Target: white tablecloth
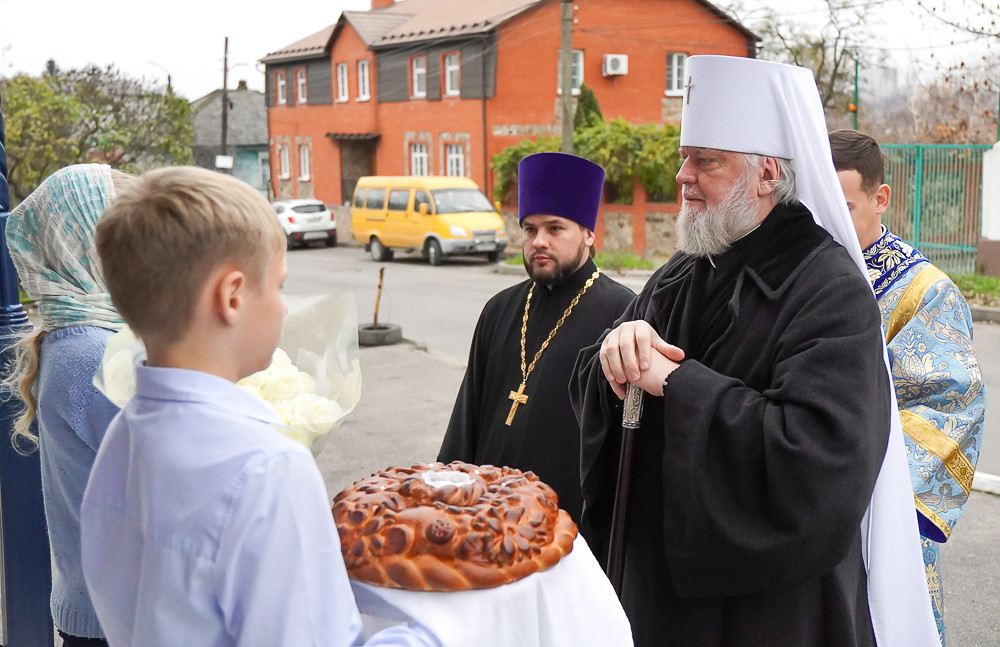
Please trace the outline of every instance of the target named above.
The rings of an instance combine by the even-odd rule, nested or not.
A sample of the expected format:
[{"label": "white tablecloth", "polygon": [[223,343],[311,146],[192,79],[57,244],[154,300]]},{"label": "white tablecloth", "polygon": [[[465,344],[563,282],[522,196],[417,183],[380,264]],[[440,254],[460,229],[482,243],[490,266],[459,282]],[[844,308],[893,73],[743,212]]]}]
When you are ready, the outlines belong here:
[{"label": "white tablecloth", "polygon": [[405,591],[351,581],[366,628],[366,635],[391,623],[415,620],[433,632],[445,647],[491,646],[502,647],[578,647],[590,645],[605,647],[633,646],[630,625],[610,583],[590,551],[584,539],[577,535],[573,550],[552,568],[498,588],[447,593]]}]

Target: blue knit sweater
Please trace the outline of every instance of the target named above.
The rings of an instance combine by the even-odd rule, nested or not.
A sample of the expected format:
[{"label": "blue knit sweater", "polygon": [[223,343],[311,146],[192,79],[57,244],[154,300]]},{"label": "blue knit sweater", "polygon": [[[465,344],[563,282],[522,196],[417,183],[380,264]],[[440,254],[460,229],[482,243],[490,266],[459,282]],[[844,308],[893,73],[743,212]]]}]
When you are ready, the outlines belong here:
[{"label": "blue knit sweater", "polygon": [[35,387],[43,491],[47,524],[54,562],[53,586],[50,601],[54,625],[65,633],[81,637],[104,638],[85,585],[81,566],[80,545],[80,510],[82,498],[98,447],[110,422],[119,410],[93,386],[92,379],[101,362],[106,341],[113,331],[91,326],[76,326],[51,331],[42,342],[40,369]]}]

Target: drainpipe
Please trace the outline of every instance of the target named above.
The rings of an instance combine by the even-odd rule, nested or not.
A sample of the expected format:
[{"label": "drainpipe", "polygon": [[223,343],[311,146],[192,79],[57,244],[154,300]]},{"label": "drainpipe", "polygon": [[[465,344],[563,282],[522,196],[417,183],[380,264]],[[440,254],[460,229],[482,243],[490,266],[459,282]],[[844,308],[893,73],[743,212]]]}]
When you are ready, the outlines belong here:
[{"label": "drainpipe", "polygon": [[482,148],[483,180],[483,187],[487,195],[491,195],[492,191],[489,180],[489,171],[487,105],[488,90],[487,83],[487,46],[490,36],[487,32],[483,37],[481,53],[481,112]]}]

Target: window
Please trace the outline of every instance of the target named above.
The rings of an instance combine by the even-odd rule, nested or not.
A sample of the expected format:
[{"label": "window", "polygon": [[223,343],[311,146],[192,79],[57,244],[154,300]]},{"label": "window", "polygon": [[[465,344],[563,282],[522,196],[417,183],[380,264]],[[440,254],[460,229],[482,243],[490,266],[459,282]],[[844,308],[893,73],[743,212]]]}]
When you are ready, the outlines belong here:
[{"label": "window", "polygon": [[460,94],[460,79],[459,74],[460,70],[459,61],[459,55],[456,53],[444,55],[444,66],[445,96],[456,96]]},{"label": "window", "polygon": [[389,196],[387,209],[393,211],[405,211],[409,200],[409,189],[402,189],[400,190],[394,190],[390,191]]},{"label": "window", "polygon": [[411,58],[411,98],[421,98],[426,97],[426,58],[425,56]]},{"label": "window", "polygon": [[464,146],[460,145],[446,145],[446,175],[450,176],[465,177],[464,166]]},{"label": "window", "polygon": [[364,206],[365,202],[365,197],[366,189],[362,188],[356,190],[353,203],[353,206],[360,208]]},{"label": "window", "polygon": [[275,73],[276,89],[276,97],[277,103],[282,105],[287,103],[286,96],[286,80],[284,71],[279,71]]},{"label": "window", "polygon": [[299,180],[308,180],[311,178],[310,147],[307,145],[300,145],[298,149],[299,153]]},{"label": "window", "polygon": [[[584,81],[583,75],[584,55],[583,50],[572,50],[572,93],[575,95],[579,93],[579,89]],[[557,92],[561,94],[562,82],[561,65],[557,77],[558,84],[557,87]]]},{"label": "window", "polygon": [[381,209],[384,207],[386,195],[386,189],[381,189],[372,188],[368,190],[366,206],[370,209]]},{"label": "window", "polygon": [[684,66],[687,54],[673,52],[667,54],[666,69],[666,87],[665,94],[673,96],[683,95],[684,91]]},{"label": "window", "polygon": [[428,175],[428,161],[427,144],[411,144],[410,153],[410,174],[414,176],[424,176]]},{"label": "window", "polygon": [[284,179],[288,179],[290,176],[290,165],[288,145],[283,144],[279,146],[279,178]]},{"label": "window", "polygon": [[348,68],[346,63],[337,63],[337,101],[343,102],[348,100],[349,94],[349,89],[348,85],[349,81],[348,76]]},{"label": "window", "polygon": [[432,212],[430,196],[426,191],[418,190],[415,195],[414,202],[414,211],[419,213],[421,203],[427,205],[428,213]]},{"label": "window", "polygon": [[296,70],[297,103],[307,103],[306,70],[302,69]]},{"label": "window", "polygon": [[370,99],[369,70],[369,64],[368,60],[358,61],[358,93],[357,100],[362,101]]}]

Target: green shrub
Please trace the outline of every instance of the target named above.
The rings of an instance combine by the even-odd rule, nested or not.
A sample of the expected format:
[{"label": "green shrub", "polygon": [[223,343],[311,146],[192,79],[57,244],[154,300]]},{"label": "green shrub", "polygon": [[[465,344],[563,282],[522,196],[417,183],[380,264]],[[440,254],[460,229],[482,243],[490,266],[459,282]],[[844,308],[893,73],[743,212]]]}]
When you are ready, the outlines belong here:
[{"label": "green shrub", "polygon": [[994,307],[1000,307],[1000,278],[981,274],[952,275],[951,277],[970,304]]},{"label": "green shrub", "polygon": [[634,253],[622,250],[600,251],[595,257],[595,264],[599,267],[606,270],[620,271],[627,270],[648,270],[657,267],[656,263],[644,257],[635,255]]}]

